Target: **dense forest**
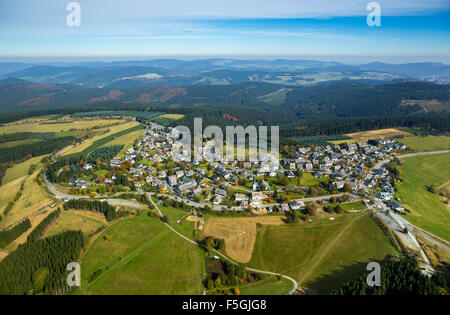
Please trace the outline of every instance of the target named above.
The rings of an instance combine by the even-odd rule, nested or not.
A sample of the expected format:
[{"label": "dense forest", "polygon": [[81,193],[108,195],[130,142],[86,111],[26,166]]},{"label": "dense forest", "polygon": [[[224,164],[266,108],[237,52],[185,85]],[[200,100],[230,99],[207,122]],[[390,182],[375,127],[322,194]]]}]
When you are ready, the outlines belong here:
[{"label": "dense forest", "polygon": [[27,218],[12,228],[8,230],[4,231],[0,231],[0,248],[2,248],[12,242],[25,232],[31,227],[31,223],[29,219]]},{"label": "dense forest", "polygon": [[65,279],[67,275],[66,266],[71,262],[77,262],[84,243],[84,239],[81,231],[67,231],[57,235],[21,245],[13,252],[3,259],[0,263],[0,294],[5,295],[41,294],[39,293],[51,294],[68,292]]},{"label": "dense forest", "polygon": [[373,86],[368,86],[352,82],[344,82],[346,81],[332,84],[320,84],[308,87],[300,87],[292,89],[287,95],[285,106],[296,113],[297,117],[304,118],[305,116],[312,117],[319,115],[325,116],[346,117],[359,117],[393,115],[397,115],[401,114],[406,115],[421,111],[423,108],[417,105],[413,106],[400,106],[401,100],[437,100],[445,103],[449,101],[450,97],[450,89],[449,85],[438,85],[433,83],[419,82],[411,82]]},{"label": "dense forest", "polygon": [[95,200],[94,201],[82,199],[72,199],[64,203],[64,209],[69,210],[67,209],[72,209],[89,210],[89,211],[102,213],[105,217],[107,221],[111,221],[116,218],[116,209],[105,201],[103,202]]},{"label": "dense forest", "polygon": [[413,257],[406,257],[396,261],[391,261],[382,263],[381,268],[381,286],[368,286],[366,281],[367,273],[355,280],[344,283],[341,287],[331,291],[331,295],[429,295],[446,294],[448,291],[448,285],[443,275],[439,273],[430,278],[422,274],[419,268],[418,263]]},{"label": "dense forest", "polygon": [[403,116],[399,115],[395,116],[384,116],[361,118],[336,118],[322,119],[306,125],[301,128],[285,128],[281,129],[280,135],[287,137],[312,136],[341,135],[340,134],[370,130],[397,127],[422,127],[427,129],[432,133],[442,133],[450,131],[450,115],[428,113],[430,114],[423,114]]}]

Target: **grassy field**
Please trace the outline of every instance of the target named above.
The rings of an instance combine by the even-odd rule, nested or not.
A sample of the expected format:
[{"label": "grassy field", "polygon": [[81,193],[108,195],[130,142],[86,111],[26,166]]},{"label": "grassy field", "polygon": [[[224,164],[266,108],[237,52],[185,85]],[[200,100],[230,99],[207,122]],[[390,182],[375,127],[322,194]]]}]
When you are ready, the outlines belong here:
[{"label": "grassy field", "polygon": [[42,141],[41,139],[24,139],[26,140],[21,140],[13,141],[2,143],[0,144],[0,148],[7,148],[16,146],[21,145],[29,144],[37,142]]},{"label": "grassy field", "polygon": [[360,201],[355,201],[357,202],[353,202],[345,203],[341,204],[342,208],[345,210],[363,210],[367,208],[365,204],[364,203]]},{"label": "grassy field", "polygon": [[370,139],[380,139],[396,137],[400,136],[405,137],[413,136],[408,132],[393,128],[387,128],[389,129],[384,129],[372,130],[360,132],[345,134],[345,136],[352,138],[348,140],[343,140],[331,141],[332,143],[337,144],[343,143],[345,142],[349,143],[356,142],[366,141]]},{"label": "grassy field", "polygon": [[56,234],[70,230],[79,230],[88,235],[96,231],[101,227],[107,224],[107,223],[103,215],[87,211],[77,211],[72,210],[68,211],[62,211],[61,216],[57,223],[54,225],[52,227],[47,234],[47,236],[51,236]]},{"label": "grassy field", "polygon": [[[33,175],[22,177],[1,186],[2,189],[9,189],[10,185],[15,188],[11,189],[15,191],[6,203],[14,198],[15,193],[19,190],[21,183],[25,181],[23,193],[21,197],[15,204],[10,213],[4,217],[0,223],[0,228],[8,225],[26,216],[41,207],[50,204],[53,200],[48,193],[44,190],[42,186],[39,186],[35,180],[37,174],[37,170]],[[16,186],[18,190],[15,190]],[[0,211],[3,212],[3,208]]]},{"label": "grassy field", "polygon": [[166,114],[158,116],[158,118],[165,118],[175,120],[177,120],[182,118],[186,115],[180,114]]},{"label": "grassy field", "polygon": [[425,137],[412,137],[406,138],[401,140],[405,145],[415,151],[421,152],[430,151],[434,151],[445,150],[450,149],[450,137],[442,136],[427,136]]},{"label": "grassy field", "polygon": [[[15,166],[19,166],[16,173],[10,173],[9,175],[15,178],[10,177],[9,180],[0,186],[0,213],[3,217],[0,223],[0,230],[29,215],[36,210],[53,202],[53,200],[43,188],[44,187],[38,185],[35,179],[42,166],[38,166],[32,175],[27,175],[28,170],[33,161],[28,161]],[[37,215],[30,217],[32,227],[9,245],[0,251],[0,259],[4,258],[7,254],[16,249],[18,245],[25,242],[29,233],[48,215],[48,209]],[[8,202],[12,201],[16,194],[19,190],[22,183],[25,183],[22,195],[14,205],[9,214],[4,215],[4,210]],[[38,157],[38,161],[43,157]]]},{"label": "grassy field", "polygon": [[224,239],[225,243],[225,253],[232,259],[238,262],[245,263],[250,261],[255,243],[257,231],[257,223],[268,225],[279,225],[283,224],[281,216],[264,216],[262,217],[242,217],[238,218],[212,217],[208,218],[205,225],[204,234],[206,236],[212,236],[218,239]]},{"label": "grassy field", "polygon": [[43,132],[57,132],[68,131],[73,128],[78,129],[82,129],[87,130],[91,129],[95,126],[103,127],[105,126],[109,126],[116,123],[124,122],[124,120],[118,119],[108,119],[110,120],[102,119],[93,119],[91,120],[77,120],[72,123],[68,123],[64,122],[60,123],[45,124],[41,124],[37,122],[20,124],[15,123],[11,123],[0,127],[0,134],[5,134],[21,132],[32,132],[36,131]]},{"label": "grassy field", "polygon": [[299,282],[299,286],[307,289],[311,293],[325,293],[343,281],[353,278],[363,271],[368,262],[382,260],[387,254],[395,252],[388,239],[378,227],[366,213],[346,216],[332,222],[324,220],[313,225],[306,224],[273,226],[264,226],[258,230],[257,238],[250,265],[258,269],[269,270],[291,276]]},{"label": "grassy field", "polygon": [[157,116],[161,115],[161,113],[159,112],[155,112],[133,111],[119,111],[113,110],[115,111],[102,111],[86,112],[82,112],[73,114],[73,116],[86,117],[90,117],[97,116],[102,117],[106,116],[117,117],[121,116],[124,117],[132,117],[141,118],[147,120],[149,120]]},{"label": "grassy field", "polygon": [[68,155],[81,152],[87,150],[96,143],[101,143],[99,146],[104,145],[110,141],[115,140],[113,139],[108,140],[106,138],[111,136],[116,133],[135,127],[140,124],[136,122],[130,122],[126,123],[109,127],[109,131],[103,134],[96,136],[92,138],[88,139],[79,145],[71,146],[62,152],[61,151],[61,155]]},{"label": "grassy field", "polygon": [[135,141],[139,138],[145,133],[145,129],[139,129],[141,130],[136,130],[128,133],[124,135],[110,141],[104,144],[103,146],[118,145],[124,145],[123,149],[116,155],[120,156],[123,155],[128,148],[132,147]]},{"label": "grassy field", "polygon": [[[162,211],[163,215],[167,215],[169,222],[177,231],[191,239],[193,239],[193,234],[195,222],[186,220],[190,215],[190,213],[173,207],[166,207],[163,205],[158,205],[158,208]],[[155,203],[157,201],[154,199]]]},{"label": "grassy field", "polygon": [[[83,256],[81,261],[82,275],[82,281],[81,288],[75,293],[82,294],[200,294],[202,290],[201,280],[205,273],[203,254],[197,246],[190,244],[171,231],[161,222],[156,218],[151,218],[146,213],[138,217],[133,217],[116,222],[99,235]],[[93,273],[101,269],[102,273],[89,283],[89,280]]]},{"label": "grassy field", "polygon": [[303,173],[301,178],[300,183],[303,186],[313,186],[319,183],[320,181],[320,179],[314,177],[311,173],[305,173],[307,172]]},{"label": "grassy field", "polygon": [[410,222],[430,232],[450,241],[450,212],[449,206],[443,203],[441,196],[429,192],[427,188],[434,184],[438,189],[449,183],[450,179],[450,154],[445,153],[441,154],[436,154],[410,157],[401,159],[406,163],[401,166],[403,182],[398,184],[397,196],[401,199],[402,204],[412,212],[404,217],[410,221]]},{"label": "grassy field", "polygon": [[289,280],[283,278],[280,280],[276,279],[276,277],[268,277],[267,280],[263,280],[258,283],[240,287],[240,294],[243,295],[283,295],[289,293],[293,288],[293,283]]},{"label": "grassy field", "polygon": [[22,163],[14,164],[13,167],[7,169],[7,170],[4,177],[3,178],[2,183],[5,184],[22,177],[27,176],[31,165],[35,164],[39,164],[41,160],[45,157],[45,155],[43,156],[39,156],[31,158]]}]

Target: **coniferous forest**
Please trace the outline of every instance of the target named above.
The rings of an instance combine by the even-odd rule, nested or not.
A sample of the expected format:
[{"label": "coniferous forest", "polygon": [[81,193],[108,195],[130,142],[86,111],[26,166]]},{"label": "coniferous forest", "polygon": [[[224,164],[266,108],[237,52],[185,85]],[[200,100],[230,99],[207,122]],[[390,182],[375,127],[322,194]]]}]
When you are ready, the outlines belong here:
[{"label": "coniferous forest", "polygon": [[67,273],[66,268],[69,263],[77,261],[84,243],[84,239],[81,231],[68,231],[56,235],[33,242],[28,242],[19,246],[16,250],[3,259],[0,263],[0,294],[7,295],[14,294],[18,295],[27,294],[57,294],[67,292],[66,279]]},{"label": "coniferous forest", "polygon": [[419,268],[418,263],[413,257],[405,257],[398,261],[392,261],[381,264],[381,286],[368,286],[366,281],[367,273],[357,279],[345,283],[340,287],[331,291],[331,295],[429,295],[446,294],[448,291],[448,286],[443,274],[439,273],[430,278],[422,274]]}]

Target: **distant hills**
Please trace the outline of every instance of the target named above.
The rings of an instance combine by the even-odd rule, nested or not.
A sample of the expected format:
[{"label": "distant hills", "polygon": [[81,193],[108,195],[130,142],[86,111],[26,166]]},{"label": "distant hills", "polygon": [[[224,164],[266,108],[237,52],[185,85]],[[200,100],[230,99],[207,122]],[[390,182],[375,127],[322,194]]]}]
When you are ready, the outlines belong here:
[{"label": "distant hills", "polygon": [[277,123],[283,121],[287,124],[302,120],[319,119],[326,117],[360,117],[438,113],[450,115],[450,66],[439,63],[412,63],[395,65],[377,62],[355,66],[340,63],[308,60],[250,60],[212,59],[187,61],[171,59],[157,59],[140,61],[49,63],[44,64],[0,63],[0,112],[58,109],[71,107],[84,108],[111,102],[118,106],[132,104],[139,106],[169,106],[173,108],[210,109],[227,114],[234,113],[237,118],[250,117],[248,113],[259,111],[262,123]]},{"label": "distant hills", "polygon": [[172,59],[153,59],[155,60],[102,62],[74,62],[37,64],[15,63],[0,63],[0,79],[12,77],[39,83],[66,84],[73,84],[90,88],[100,88],[107,87],[116,88],[136,86],[169,86],[192,85],[223,85],[250,82],[264,82],[288,85],[307,85],[330,81],[349,80],[358,80],[392,82],[419,80],[434,81],[442,83],[450,83],[450,66],[439,63],[421,63],[389,64],[377,62],[359,65],[348,65],[334,61],[294,60],[282,59],[268,60],[262,59],[252,60],[218,59],[193,60],[189,61]]}]

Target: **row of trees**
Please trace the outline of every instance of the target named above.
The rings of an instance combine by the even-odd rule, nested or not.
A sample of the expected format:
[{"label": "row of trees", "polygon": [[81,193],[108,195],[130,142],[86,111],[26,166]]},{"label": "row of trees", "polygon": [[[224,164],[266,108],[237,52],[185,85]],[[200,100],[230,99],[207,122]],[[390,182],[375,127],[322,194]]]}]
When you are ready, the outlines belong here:
[{"label": "row of trees", "polygon": [[29,132],[19,132],[17,133],[12,133],[4,134],[0,135],[0,143],[3,143],[17,141],[29,139],[49,139],[54,137],[54,132],[39,133]]},{"label": "row of trees", "polygon": [[38,224],[28,236],[27,241],[30,242],[36,241],[40,239],[45,233],[52,224],[57,220],[58,220],[61,214],[61,210],[58,208],[57,210],[51,213]]},{"label": "row of trees", "polygon": [[31,227],[31,223],[29,219],[28,218],[13,227],[12,229],[0,232],[0,248],[2,248],[12,242],[25,232]]},{"label": "row of trees", "polygon": [[75,138],[71,136],[68,137],[54,138],[43,141],[26,144],[19,145],[11,147],[0,148],[0,162],[18,161],[29,156],[38,156],[50,153],[54,151],[62,148],[73,142]]},{"label": "row of trees", "polygon": [[73,209],[88,210],[94,212],[98,212],[102,213],[105,217],[107,221],[111,221],[116,218],[117,213],[115,207],[110,205],[108,202],[104,201],[92,200],[94,201],[83,199],[72,199],[64,203],[64,210]]}]

